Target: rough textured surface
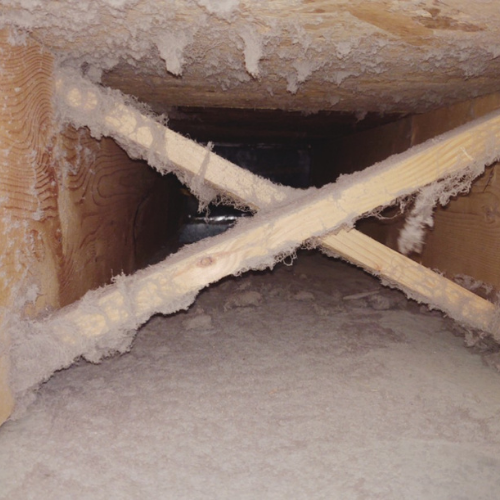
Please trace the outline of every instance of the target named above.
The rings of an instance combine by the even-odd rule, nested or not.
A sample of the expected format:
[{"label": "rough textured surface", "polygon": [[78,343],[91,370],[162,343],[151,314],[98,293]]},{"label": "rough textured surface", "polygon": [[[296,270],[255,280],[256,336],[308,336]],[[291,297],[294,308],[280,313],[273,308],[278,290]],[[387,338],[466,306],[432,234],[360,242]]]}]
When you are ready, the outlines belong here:
[{"label": "rough textured surface", "polygon": [[[412,193],[427,184],[447,176],[463,178],[457,189],[453,179],[432,188],[432,195],[442,202],[462,187],[463,182],[479,174],[487,164],[498,158],[499,117],[498,112],[440,137],[430,144],[425,144],[356,174],[340,177],[337,183],[299,193],[299,197],[281,205],[273,205],[273,213],[264,211],[250,219],[242,219],[228,232],[183,249],[162,263],[129,277],[119,278],[113,286],[89,293],[78,303],[39,323],[17,322],[12,325],[11,376],[13,392],[23,399],[39,384],[57,370],[68,366],[81,356],[94,363],[104,356],[128,350],[133,339],[133,331],[157,313],[170,314],[188,307],[202,288],[229,275],[237,275],[251,269],[271,267],[306,241],[351,224],[360,216]],[[417,278],[406,281],[399,276],[411,262],[395,266],[395,258],[389,256],[390,266],[396,268],[396,273],[383,272],[383,262],[376,262],[375,266],[368,250],[368,265],[363,255],[353,260],[393,285],[402,287],[410,297],[436,306],[466,324],[489,332],[496,337],[498,330],[498,319],[493,305],[474,296],[450,291],[449,286],[433,283],[431,287],[424,278],[422,286],[415,286],[421,279],[422,272],[417,272]],[[164,145],[172,142],[162,140],[162,127],[154,121],[155,133],[151,133],[151,125],[141,126],[143,116],[127,120],[115,119],[127,131],[126,138],[134,147],[156,149],[154,135],[159,133],[160,158],[171,157]],[[74,95],[79,108],[94,111],[102,100],[94,92],[83,93],[72,87],[67,95]],[[240,199],[246,200],[246,192],[252,192],[256,182],[248,177]],[[201,148],[201,162],[206,165],[206,176],[211,175],[206,150]],[[328,252],[336,255],[336,243],[327,243]],[[192,163],[189,158],[174,162],[180,166]],[[107,102],[112,105],[114,101],[109,94]],[[345,252],[338,250],[338,254],[346,256]],[[235,183],[242,177],[236,174]]]},{"label": "rough textured surface", "polygon": [[419,111],[458,100],[498,90],[500,14],[497,3],[490,0],[452,0],[445,2],[434,0],[276,0],[272,1],[238,0],[56,0],[49,2],[34,0],[3,0],[0,22],[17,26],[32,33],[35,38],[55,52],[64,64],[82,67],[91,78],[119,88],[151,104],[159,112],[171,105],[276,108],[312,111],[331,109],[356,111],[361,119],[367,111]]},{"label": "rough textured surface", "polygon": [[[192,311],[169,317],[154,317],[139,333],[133,351],[98,366],[82,363],[58,374],[42,387],[38,398],[23,418],[0,427],[0,499],[23,500],[38,498],[64,499],[153,498],[200,499],[416,499],[497,499],[500,486],[500,416],[499,375],[464,348],[443,317],[407,302],[398,292],[383,289],[375,279],[344,264],[314,254],[300,256],[291,268],[281,265],[273,271],[227,280],[203,293]],[[264,300],[241,307],[224,308],[226,301],[243,292],[258,292]],[[379,311],[376,297],[383,298],[385,310]]]}]

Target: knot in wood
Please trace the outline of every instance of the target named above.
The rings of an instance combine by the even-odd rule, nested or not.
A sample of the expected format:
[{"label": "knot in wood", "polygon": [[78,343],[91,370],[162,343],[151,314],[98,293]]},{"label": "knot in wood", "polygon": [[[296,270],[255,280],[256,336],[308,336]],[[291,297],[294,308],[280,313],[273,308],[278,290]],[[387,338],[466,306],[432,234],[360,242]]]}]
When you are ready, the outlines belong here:
[{"label": "knot in wood", "polygon": [[203,257],[198,263],[198,266],[201,267],[208,267],[214,264],[215,263],[215,259],[214,258],[210,256],[205,256],[207,257]]}]

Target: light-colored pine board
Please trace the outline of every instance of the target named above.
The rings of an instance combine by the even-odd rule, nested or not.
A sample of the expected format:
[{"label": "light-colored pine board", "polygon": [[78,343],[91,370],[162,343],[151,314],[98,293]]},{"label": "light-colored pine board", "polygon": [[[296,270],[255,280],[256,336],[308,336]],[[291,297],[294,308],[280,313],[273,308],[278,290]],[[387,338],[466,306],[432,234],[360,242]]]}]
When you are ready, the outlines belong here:
[{"label": "light-colored pine board", "polygon": [[293,189],[277,186],[268,180],[257,176],[243,169],[234,169],[234,164],[214,154],[208,149],[158,123],[156,120],[125,104],[117,95],[109,96],[95,85],[71,72],[61,72],[57,83],[59,95],[64,107],[60,110],[64,118],[80,126],[89,126],[91,130],[111,136],[135,156],[139,154],[160,171],[165,172],[171,166],[180,168],[183,172],[196,177],[196,183],[208,185],[227,192],[244,204],[256,208],[264,208],[284,201],[293,195]]},{"label": "light-colored pine board", "polygon": [[[500,147],[500,115],[495,114],[416,149],[318,190],[312,189],[290,197],[286,195],[284,203],[273,202],[272,211],[264,211],[250,220],[242,221],[227,233],[185,248],[162,263],[128,277],[122,277],[112,285],[88,294],[81,300],[61,310],[47,319],[23,326],[42,336],[42,342],[59,345],[55,359],[50,358],[45,365],[25,378],[18,390],[23,391],[81,355],[94,362],[110,352],[127,348],[129,337],[126,332],[135,329],[156,312],[171,313],[190,306],[200,289],[226,276],[272,265],[279,256],[286,254],[310,238],[319,238],[339,230],[367,212],[391,202],[399,196],[410,194],[422,186],[449,175],[461,175],[466,167],[475,161],[479,169],[498,156]],[[437,276],[431,275],[430,283],[422,283],[420,269],[413,271],[404,279],[398,275],[407,271],[407,260],[403,259],[393,266],[385,266],[385,274],[405,289],[406,284],[416,298],[430,297],[423,292],[439,283],[443,290],[440,299],[448,312],[458,310],[457,318],[464,320],[463,309],[473,311],[465,315],[466,322],[486,303],[458,289],[444,286]],[[137,114],[120,125],[119,140],[136,152],[148,145],[155,145],[154,154],[168,159],[172,155],[165,152],[172,143],[163,144],[168,131],[161,130],[161,134],[154,134],[154,127],[147,128],[149,118],[141,116],[136,110],[126,110]],[[78,100],[69,99],[65,92],[62,96],[76,109],[82,107],[93,112],[99,106],[100,90],[92,88],[85,90],[78,88]],[[358,250],[353,260],[377,273],[386,259],[392,258],[392,253],[379,255],[378,261]],[[192,145],[193,151],[202,164],[186,167],[195,171],[212,164],[211,153],[197,145]],[[103,119],[99,120],[97,134],[110,133],[113,123]],[[121,112],[123,104],[105,95],[109,109]],[[221,181],[228,193],[239,192],[232,181],[224,185],[224,177]],[[496,324],[493,319],[485,328],[497,337]],[[243,183],[242,193],[251,192],[255,185]],[[211,183],[216,186],[219,181],[215,169]],[[343,246],[350,245],[349,234],[344,234]],[[87,119],[76,112],[77,121]],[[58,91],[65,90],[63,81]],[[336,254],[334,237],[332,248]],[[225,165],[236,172],[236,167]]]},{"label": "light-colored pine board", "polygon": [[[338,229],[364,213],[391,202],[399,196],[411,193],[420,187],[448,175],[459,173],[469,165],[474,154],[484,162],[497,155],[500,142],[500,114],[495,114],[484,120],[476,122],[468,128],[454,133],[415,151],[393,158],[390,162],[376,166],[320,190],[309,190],[295,203],[276,208],[271,214],[258,215],[229,232],[206,243],[200,243],[157,266],[149,269],[138,276],[123,280],[120,286],[111,286],[93,301],[75,305],[71,310],[61,313],[63,319],[75,326],[69,329],[70,335],[98,337],[129,323],[135,326],[155,312],[169,310],[169,303],[174,304],[188,295],[192,300],[199,289],[229,274],[234,274],[250,268],[269,264],[277,253],[294,248],[310,238]],[[132,139],[137,137],[132,125],[138,122],[129,122]],[[488,158],[482,153],[487,144],[490,149]]]},{"label": "light-colored pine board", "polygon": [[343,231],[334,236],[327,236],[322,239],[323,248],[361,267],[407,293],[411,297],[428,304],[448,314],[456,320],[474,328],[485,331],[490,331],[499,342],[500,336],[498,331],[492,330],[497,312],[495,305],[414,261],[357,231],[353,230],[348,232]]}]

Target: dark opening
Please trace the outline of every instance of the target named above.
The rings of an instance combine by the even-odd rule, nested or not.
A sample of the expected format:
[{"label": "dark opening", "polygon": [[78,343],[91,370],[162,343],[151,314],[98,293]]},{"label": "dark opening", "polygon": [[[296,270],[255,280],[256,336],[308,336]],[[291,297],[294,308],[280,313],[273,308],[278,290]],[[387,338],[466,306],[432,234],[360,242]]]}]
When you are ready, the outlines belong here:
[{"label": "dark opening", "polygon": [[[176,107],[168,110],[168,127],[202,144],[212,143],[214,152],[245,169],[280,184],[302,189],[312,186],[319,187],[335,180],[338,176],[368,166],[361,163],[353,164],[351,155],[344,155],[346,144],[360,141],[359,148],[363,148],[363,132],[400,120],[405,115],[397,114],[320,112],[311,114],[278,110],[262,110]],[[178,183],[177,189],[181,196],[176,197],[177,209],[171,212],[169,226],[170,236],[152,260],[158,261],[182,246],[206,237],[222,233],[230,227],[241,217],[249,215],[231,207],[210,205],[206,210],[199,213],[197,199]],[[172,233],[172,227],[178,224],[177,229]]]}]

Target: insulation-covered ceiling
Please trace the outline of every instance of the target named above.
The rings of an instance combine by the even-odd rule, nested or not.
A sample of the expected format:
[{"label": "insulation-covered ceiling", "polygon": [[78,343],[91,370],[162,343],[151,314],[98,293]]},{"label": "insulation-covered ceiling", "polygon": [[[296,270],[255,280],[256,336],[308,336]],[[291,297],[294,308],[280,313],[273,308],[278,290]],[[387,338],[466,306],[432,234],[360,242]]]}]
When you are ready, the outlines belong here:
[{"label": "insulation-covered ceiling", "polygon": [[457,101],[500,90],[500,6],[497,0],[363,0],[1,0],[0,24],[18,27],[19,38],[28,33],[56,54],[61,64],[80,67],[92,79],[136,96],[158,112],[164,112],[173,106],[278,109],[312,112],[329,110],[354,112],[403,113],[418,112]]}]

